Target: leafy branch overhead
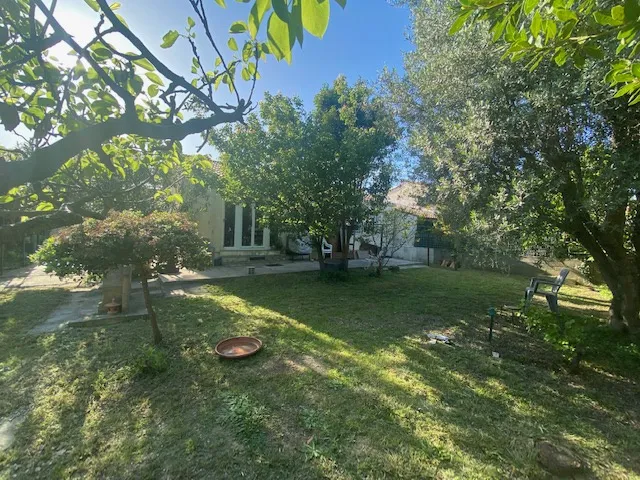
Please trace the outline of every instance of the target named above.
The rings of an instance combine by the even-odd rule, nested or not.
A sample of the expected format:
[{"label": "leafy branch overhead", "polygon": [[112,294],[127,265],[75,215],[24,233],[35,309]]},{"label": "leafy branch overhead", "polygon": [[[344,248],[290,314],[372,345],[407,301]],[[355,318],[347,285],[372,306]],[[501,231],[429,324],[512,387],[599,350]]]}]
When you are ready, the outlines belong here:
[{"label": "leafy branch overhead", "polygon": [[[172,144],[193,133],[207,133],[217,125],[241,121],[252,108],[256,81],[260,78],[259,65],[270,56],[291,61],[293,44],[303,42],[304,31],[321,38],[327,28],[330,11],[330,0],[246,0],[247,20],[234,22],[226,31],[215,31],[209,21],[216,9],[226,7],[226,1],[184,0],[190,9],[183,28],[169,30],[154,44],[140,40],[119,13],[120,4],[99,0],[84,0],[96,15],[92,38],[82,45],[59,23],[56,0],[6,0],[0,4],[0,122],[4,128],[23,138],[26,147],[15,156],[5,155],[0,160],[0,203],[4,209],[14,208],[17,195],[27,185],[39,184],[52,177],[70,160],[94,152],[95,158],[111,171],[130,173],[125,163],[113,161],[119,139],[124,139],[135,150],[147,150],[149,140],[164,142],[163,149],[176,149]],[[178,43],[192,53],[191,73],[173,71],[160,57],[164,49],[177,48]],[[57,58],[51,51],[62,45],[68,48],[67,58]],[[229,94],[218,92],[223,85]],[[344,8],[345,0],[335,0]],[[126,50],[116,45],[130,45]]]},{"label": "leafy branch overhead", "polygon": [[640,102],[640,5],[638,0],[597,1],[587,0],[518,0],[514,1],[490,0],[459,0],[456,9],[456,18],[451,27],[450,33],[457,33],[467,22],[488,22],[494,41],[506,43],[504,57],[515,61],[526,59],[531,70],[535,69],[544,59],[552,59],[560,67],[569,61],[579,68],[583,67],[588,59],[607,63],[609,71],[605,78],[606,82],[617,89],[615,97],[628,96],[630,105]]}]

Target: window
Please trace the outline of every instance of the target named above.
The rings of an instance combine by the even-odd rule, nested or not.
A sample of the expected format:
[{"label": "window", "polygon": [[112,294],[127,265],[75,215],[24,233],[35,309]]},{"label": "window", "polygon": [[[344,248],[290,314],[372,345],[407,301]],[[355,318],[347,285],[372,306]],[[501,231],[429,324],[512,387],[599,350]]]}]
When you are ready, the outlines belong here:
[{"label": "window", "polygon": [[414,243],[414,247],[428,247],[428,237],[433,228],[433,222],[429,220],[423,219],[418,219],[416,229]]},{"label": "window", "polygon": [[252,205],[246,206],[242,206],[225,203],[224,234],[224,247],[230,248],[249,247],[262,247],[269,242],[269,230],[263,227],[260,223],[261,216]]},{"label": "window", "polygon": [[263,227],[261,224],[261,213],[254,208],[255,221],[254,224],[255,225],[254,230],[254,246],[264,246],[264,232]]},{"label": "window", "polygon": [[242,246],[251,246],[252,244],[253,216],[253,206],[247,206],[242,208]]},{"label": "window", "polygon": [[224,247],[233,247],[235,244],[234,240],[235,238],[235,218],[236,210],[235,205],[229,203],[225,203],[224,231]]}]

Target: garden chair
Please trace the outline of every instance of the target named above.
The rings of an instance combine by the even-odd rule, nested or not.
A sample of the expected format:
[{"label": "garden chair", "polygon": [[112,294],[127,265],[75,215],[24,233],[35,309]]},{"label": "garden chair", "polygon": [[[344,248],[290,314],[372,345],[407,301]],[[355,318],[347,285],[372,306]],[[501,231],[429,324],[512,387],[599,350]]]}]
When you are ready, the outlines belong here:
[{"label": "garden chair", "polygon": [[322,241],[322,253],[325,259],[326,258],[332,258],[332,254],[333,248],[332,244],[328,243],[326,239],[323,236]]},{"label": "garden chair", "polygon": [[[553,278],[547,277],[535,277],[530,279],[530,284],[525,291],[525,302],[523,312],[525,312],[535,294],[545,295],[550,310],[554,313],[558,313],[558,301],[557,296],[560,289],[564,283],[569,273],[569,268],[563,268],[560,272],[557,277]],[[544,287],[551,287],[548,289],[544,289]]]}]

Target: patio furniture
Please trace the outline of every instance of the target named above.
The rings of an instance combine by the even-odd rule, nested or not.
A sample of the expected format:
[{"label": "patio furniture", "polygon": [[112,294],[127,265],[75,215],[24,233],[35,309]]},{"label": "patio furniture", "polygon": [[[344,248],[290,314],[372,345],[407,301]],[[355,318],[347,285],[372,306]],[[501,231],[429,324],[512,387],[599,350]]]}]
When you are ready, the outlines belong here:
[{"label": "patio furniture", "polygon": [[330,258],[332,257],[332,253],[333,247],[330,243],[328,243],[326,239],[323,236],[322,241],[322,253],[325,259],[326,258]]},{"label": "patio furniture", "polygon": [[[550,310],[556,314],[558,311],[558,301],[557,296],[560,289],[564,283],[569,273],[569,268],[563,268],[560,272],[557,277],[553,278],[547,277],[535,277],[530,279],[530,284],[525,290],[525,304],[523,310],[525,312],[535,294],[545,296]],[[547,290],[542,288],[546,287],[550,288]]]},{"label": "patio furniture", "polygon": [[304,258],[306,256],[311,257],[312,250],[310,240],[309,242],[305,241],[307,239],[295,238],[288,238],[286,247],[287,253],[291,260],[293,261],[294,257],[300,257]]}]

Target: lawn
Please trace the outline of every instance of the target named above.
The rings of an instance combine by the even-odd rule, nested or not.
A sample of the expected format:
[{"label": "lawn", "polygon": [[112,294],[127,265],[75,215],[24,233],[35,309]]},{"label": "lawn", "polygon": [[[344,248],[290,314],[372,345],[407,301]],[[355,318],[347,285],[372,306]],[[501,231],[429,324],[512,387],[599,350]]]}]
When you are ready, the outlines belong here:
[{"label": "lawn", "polygon": [[[629,344],[608,355],[588,359],[578,375],[567,374],[561,357],[542,341],[528,334],[519,323],[500,317],[493,346],[487,342],[487,308],[518,301],[527,282],[524,277],[469,271],[414,269],[374,279],[358,272],[347,282],[326,283],[314,273],[232,279],[208,287],[206,296],[163,299],[156,304],[166,343],[161,350],[149,349],[150,329],[145,321],[95,329],[77,329],[36,337],[24,334],[68,293],[61,290],[0,293],[0,418],[23,408],[28,412],[11,449],[0,453],[0,478],[64,477],[107,478],[546,478],[535,457],[534,442],[543,437],[568,446],[588,461],[594,476],[601,478],[640,478],[640,419],[639,390],[640,357],[637,346]],[[220,361],[212,351],[218,339],[236,334],[258,335],[265,343],[264,351],[244,361]],[[561,294],[561,308],[601,315],[608,309],[606,299],[590,288],[568,285]],[[445,332],[453,337],[457,346],[429,345],[424,331]],[[503,358],[493,359],[490,351],[501,351]]]}]

